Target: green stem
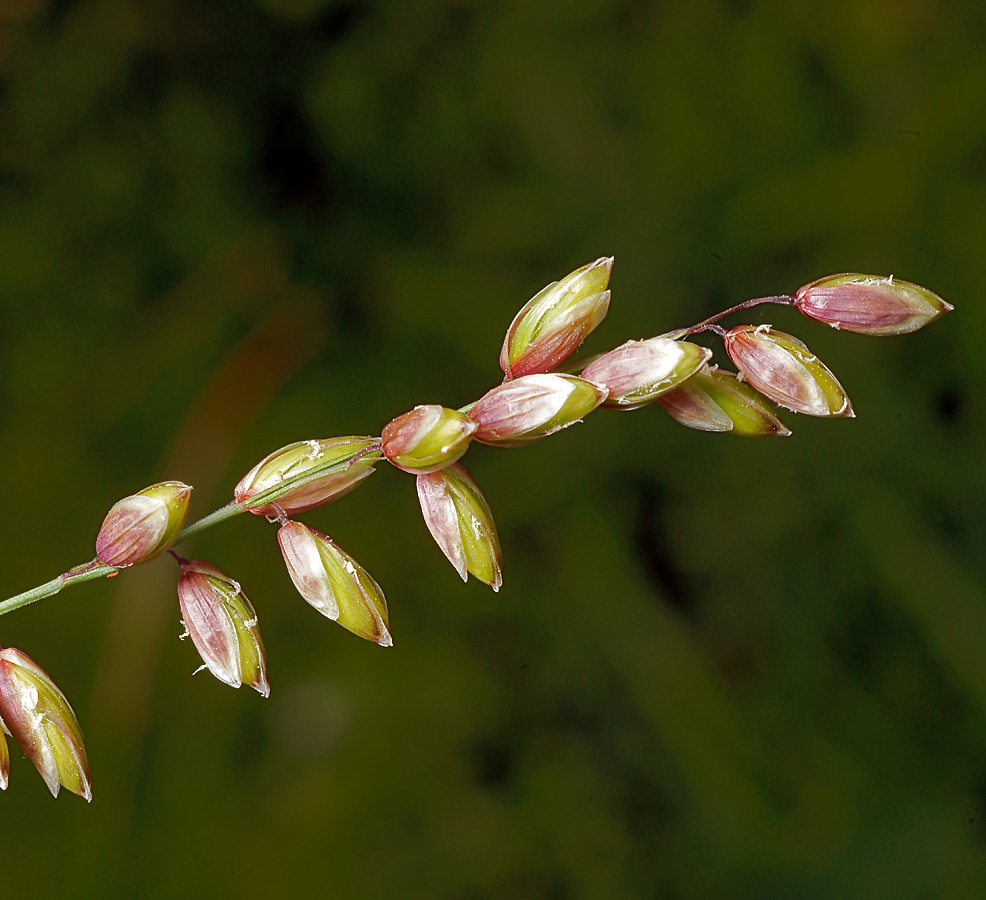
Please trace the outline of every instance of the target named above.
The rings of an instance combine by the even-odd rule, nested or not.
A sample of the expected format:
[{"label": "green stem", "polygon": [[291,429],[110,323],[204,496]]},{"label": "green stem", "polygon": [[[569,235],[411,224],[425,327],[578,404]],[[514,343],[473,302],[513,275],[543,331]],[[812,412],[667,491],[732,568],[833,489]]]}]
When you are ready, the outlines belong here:
[{"label": "green stem", "polygon": [[789,294],[756,298],[746,301],[714,315],[687,329],[682,330],[682,335],[693,335],[706,330],[715,330],[708,327],[729,315],[763,304],[793,305],[795,298]]},{"label": "green stem", "polygon": [[[173,545],[178,544],[232,517],[275,501],[293,489],[323,476],[346,470],[353,463],[362,459],[375,462],[382,458],[378,443],[340,461],[330,461],[310,468],[298,475],[287,478],[273,486],[249,498],[248,504],[234,501],[184,528],[176,537]],[[102,563],[95,559],[88,563],[77,566],[48,582],[0,602],[0,616],[17,609],[58,593],[65,587],[100,577],[113,575],[123,570]]]},{"label": "green stem", "polygon": [[247,511],[247,507],[234,501],[226,506],[219,509],[186,527],[175,537],[174,545],[178,544],[221,522]]},{"label": "green stem", "polygon": [[58,593],[66,586],[117,573],[119,569],[100,563],[95,559],[89,563],[74,567],[56,578],[32,589],[0,602],[0,616],[14,610]]}]

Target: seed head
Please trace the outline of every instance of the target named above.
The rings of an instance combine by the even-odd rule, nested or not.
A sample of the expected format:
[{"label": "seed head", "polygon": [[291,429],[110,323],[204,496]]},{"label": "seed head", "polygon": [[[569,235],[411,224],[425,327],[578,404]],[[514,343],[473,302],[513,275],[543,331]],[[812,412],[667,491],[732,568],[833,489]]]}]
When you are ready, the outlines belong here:
[{"label": "seed head", "polygon": [[793,411],[821,417],[854,417],[853,411],[847,394],[827,367],[797,338],[774,330],[768,325],[754,326],[738,326],[727,333],[724,339],[726,350],[744,378],[759,392],[776,403]]},{"label": "seed head", "polygon": [[873,335],[900,335],[918,330],[954,308],[932,292],[920,286],[896,279],[848,273],[823,278],[800,288],[795,295],[794,306],[804,314],[838,329]]},{"label": "seed head", "polygon": [[192,487],[174,480],[151,486],[114,504],[105,518],[96,541],[96,555],[100,562],[118,568],[128,567],[154,558],[170,548],[186,517]]},{"label": "seed head", "polygon": [[645,405],[678,386],[700,369],[711,356],[711,350],[688,342],[671,340],[664,337],[655,337],[645,340],[628,342],[596,359],[581,372],[581,377],[607,389],[608,393],[603,405],[629,410]]},{"label": "seed head", "polygon": [[278,539],[290,578],[303,598],[318,611],[359,636],[383,646],[392,646],[386,601],[381,589],[365,569],[326,535],[299,522],[288,521],[279,528]]},{"label": "seed head", "polygon": [[[23,652],[13,648],[0,649],[0,719],[4,727],[17,741],[41,774],[53,796],[57,796],[61,786],[91,802],[91,777],[81,729],[70,705],[49,675]],[[5,740],[0,754],[0,770],[5,787],[7,765],[1,761],[8,756]]]},{"label": "seed head", "polygon": [[469,415],[479,426],[474,438],[482,442],[506,447],[520,446],[543,438],[577,422],[601,404],[608,394],[606,389],[577,376],[555,374],[527,375],[504,383],[487,392],[469,411]]},{"label": "seed head", "polygon": [[182,561],[178,590],[183,623],[207,668],[219,680],[235,688],[246,683],[266,698],[270,692],[266,669],[266,656],[254,609],[238,583],[204,560]]},{"label": "seed head", "polygon": [[[273,518],[277,514],[272,505],[273,501],[287,514],[301,513],[336,500],[355,488],[374,471],[373,465],[381,459],[379,451],[373,448],[375,441],[371,437],[350,436],[292,443],[269,455],[246,474],[233,491],[237,502],[247,505],[252,513]],[[253,507],[248,506],[252,498],[290,479],[304,477],[305,473],[312,473],[311,478],[306,478],[270,503]],[[321,471],[350,460],[350,464],[342,471]]]},{"label": "seed head", "polygon": [[560,281],[550,284],[528,301],[513,320],[505,338],[500,355],[500,365],[508,379],[548,372],[557,367],[579,347],[585,338],[604,318],[609,308],[610,292],[606,289],[613,263],[611,257],[599,259],[571,273]]},{"label": "seed head", "polygon": [[502,557],[496,528],[490,508],[475,482],[461,465],[456,463],[438,472],[417,476],[417,492],[424,520],[434,539],[465,582],[469,572],[498,592],[502,582]]},{"label": "seed head", "polygon": [[755,390],[738,379],[735,374],[713,367],[706,366],[677,388],[660,396],[656,401],[672,418],[689,428],[705,431],[726,433],[743,436],[788,436],[791,432],[777,416],[772,406]]},{"label": "seed head", "polygon": [[436,405],[420,405],[391,421],[382,431],[382,450],[387,459],[398,468],[413,474],[421,474],[438,471],[459,459],[466,451],[477,428],[476,423],[466,414]]}]

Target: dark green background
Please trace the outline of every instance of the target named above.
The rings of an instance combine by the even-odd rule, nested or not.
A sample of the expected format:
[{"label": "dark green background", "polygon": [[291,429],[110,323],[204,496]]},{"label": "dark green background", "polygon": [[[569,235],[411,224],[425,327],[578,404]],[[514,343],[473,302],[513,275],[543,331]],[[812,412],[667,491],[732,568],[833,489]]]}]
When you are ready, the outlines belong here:
[{"label": "dark green background", "polygon": [[793,438],[752,441],[685,431],[653,407],[630,415],[604,413],[526,451],[475,447],[466,462],[496,513],[506,560],[502,592],[460,583],[421,525],[411,477],[386,468],[348,499],[304,517],[356,555],[387,591],[396,648],[384,652],[322,619],[293,593],[268,523],[243,516],[184,547],[237,577],[257,607],[270,658],[271,699],[197,675],[194,648],[180,641],[174,565],[163,559],[106,583],[89,583],[2,619],[0,642],[30,653],[67,692],[87,733],[95,800],[53,799],[16,749],[9,790],[0,797],[0,893],[5,897],[387,897],[417,900],[690,898],[980,898],[986,890],[986,618],[983,505],[984,243],[986,239],[986,7],[978,0],[649,2],[341,2],[303,0],[2,0],[0,19],[0,492],[3,502],[1,594],[13,594],[88,559],[104,511],[119,498],[165,477],[194,483],[193,517],[225,504],[239,476],[272,449],[298,439],[372,432],[418,402],[463,406],[498,381],[498,346],[515,311],[544,284],[599,256],[615,254],[612,314],[585,346],[590,353],[696,321],[728,305],[844,270],[897,275],[940,292],[957,310],[925,332],[889,340],[837,333],[782,309],[752,315],[798,334],[830,365],[850,393],[859,418],[829,422],[787,415]]}]

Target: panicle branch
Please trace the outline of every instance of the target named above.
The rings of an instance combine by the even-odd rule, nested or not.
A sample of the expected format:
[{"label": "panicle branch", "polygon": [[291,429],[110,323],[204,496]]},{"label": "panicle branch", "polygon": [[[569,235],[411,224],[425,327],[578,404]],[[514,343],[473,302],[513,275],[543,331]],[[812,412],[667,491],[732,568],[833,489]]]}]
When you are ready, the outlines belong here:
[{"label": "panicle branch", "polygon": [[[702,431],[761,437],[791,435],[775,407],[818,417],[848,418],[854,415],[847,393],[830,370],[799,339],[765,325],[738,325],[728,330],[718,324],[724,317],[766,304],[792,306],[807,317],[839,329],[880,336],[911,333],[953,309],[933,292],[905,281],[850,273],[815,280],[790,294],[752,298],[687,328],[642,340],[630,340],[565,372],[558,371],[606,317],[613,257],[601,257],[542,289],[518,312],[507,330],[499,360],[505,380],[459,411],[427,403],[394,418],[377,436],[347,436],[294,442],[265,457],[238,482],[230,503],[183,529],[193,488],[176,480],[153,485],[115,503],[108,512],[95,540],[95,558],[0,604],[0,616],[83,581],[110,576],[169,552],[180,568],[177,589],[182,622],[207,671],[229,686],[249,685],[266,698],[270,694],[266,655],[255,611],[238,582],[205,560],[183,560],[171,547],[244,511],[273,520],[288,576],[302,598],[317,611],[362,638],[387,648],[393,644],[387,603],[381,588],[365,569],[329,536],[292,518],[345,496],[363,483],[383,460],[414,476],[424,522],[437,545],[464,581],[471,574],[497,592],[502,584],[503,559],[492,512],[478,485],[459,462],[474,441],[502,448],[524,447],[573,425],[598,408],[627,411],[653,405],[684,426]],[[41,668],[20,650],[0,647],[0,790],[8,785],[10,757],[5,735],[13,735],[56,796],[61,786],[90,800],[90,774],[80,727],[65,697]],[[735,373],[712,362],[713,350],[687,340],[699,334],[716,334]]]}]

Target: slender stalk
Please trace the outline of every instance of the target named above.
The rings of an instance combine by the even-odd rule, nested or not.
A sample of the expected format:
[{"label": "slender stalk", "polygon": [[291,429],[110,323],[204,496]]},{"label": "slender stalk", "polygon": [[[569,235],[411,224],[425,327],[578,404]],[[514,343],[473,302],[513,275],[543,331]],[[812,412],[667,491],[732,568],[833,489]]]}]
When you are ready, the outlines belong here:
[{"label": "slender stalk", "polygon": [[174,544],[178,544],[192,537],[209,528],[241,513],[247,511],[246,507],[234,501],[226,506],[219,509],[186,527],[177,535]]},{"label": "slender stalk", "polygon": [[[256,507],[261,507],[277,499],[295,488],[325,475],[343,471],[359,459],[379,453],[378,443],[360,451],[349,458],[314,466],[299,475],[288,478],[250,498],[248,503],[232,502],[186,527],[177,536],[173,544],[179,544],[224,521]],[[0,616],[60,592],[64,587],[101,577],[114,575],[122,570],[95,560],[75,567],[50,581],[0,602]]]},{"label": "slender stalk", "polygon": [[[659,336],[674,341],[679,341],[691,336],[710,331],[721,337],[725,337],[727,331],[714,323],[727,316],[760,305],[769,303],[789,306],[793,305],[795,298],[791,295],[776,295],[751,299],[716,314],[690,327],[676,329],[664,333]],[[597,354],[590,357],[568,362],[557,371],[569,373],[575,373],[581,370],[603,354]],[[475,404],[471,404],[458,410],[465,413]]]},{"label": "slender stalk", "polygon": [[708,326],[731,314],[751,308],[762,304],[793,305],[795,297],[789,295],[777,295],[751,299],[714,315],[679,333],[683,335],[693,335],[708,330],[712,330]]},{"label": "slender stalk", "polygon": [[711,322],[694,326],[687,332],[689,335],[693,335],[708,331],[710,331],[716,334],[721,338],[725,338],[727,333],[724,328]]},{"label": "slender stalk", "polygon": [[95,559],[89,563],[75,567],[52,580],[27,591],[0,602],[0,616],[7,613],[60,592],[64,587],[117,573],[119,569],[100,563]]}]

